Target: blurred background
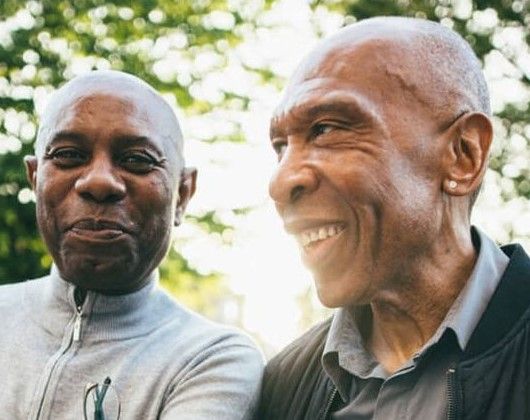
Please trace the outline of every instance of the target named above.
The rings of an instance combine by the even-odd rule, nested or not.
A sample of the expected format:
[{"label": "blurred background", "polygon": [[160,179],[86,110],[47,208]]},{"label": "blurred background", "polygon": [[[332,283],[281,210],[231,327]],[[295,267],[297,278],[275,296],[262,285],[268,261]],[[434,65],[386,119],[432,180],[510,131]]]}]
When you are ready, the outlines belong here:
[{"label": "blurred background", "polygon": [[301,58],[322,38],[344,25],[375,15],[403,15],[435,20],[457,31],[470,42],[482,62],[492,97],[495,132],[495,141],[486,182],[474,214],[474,222],[500,243],[519,241],[530,251],[530,107],[529,1],[431,0],[116,0],[0,0],[0,285],[44,275],[52,263],[36,231],[34,197],[26,181],[21,157],[32,152],[39,116],[50,94],[66,80],[93,69],[118,69],[137,75],[157,88],[174,108],[183,125],[187,163],[199,168],[198,191],[191,203],[185,224],[175,230],[175,242],[161,269],[162,285],[183,303],[210,318],[241,327],[254,337],[269,357],[311,325],[331,313],[317,302],[309,273],[302,267],[294,241],[284,233],[267,193],[268,180],[277,162],[268,142],[268,120],[288,77]]}]

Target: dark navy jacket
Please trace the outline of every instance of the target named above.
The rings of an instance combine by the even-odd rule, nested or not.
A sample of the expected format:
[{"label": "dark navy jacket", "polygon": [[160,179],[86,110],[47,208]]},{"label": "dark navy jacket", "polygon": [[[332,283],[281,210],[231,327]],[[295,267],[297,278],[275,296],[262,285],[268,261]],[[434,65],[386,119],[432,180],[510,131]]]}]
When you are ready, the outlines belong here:
[{"label": "dark navy jacket", "polygon": [[[511,260],[484,314],[476,327],[459,363],[448,373],[448,419],[460,420],[530,420],[530,258],[519,245],[509,245],[502,248]],[[329,319],[309,330],[269,362],[266,368],[258,420],[327,420],[331,412],[344,404],[330,379],[322,369],[321,358],[331,320]]]}]

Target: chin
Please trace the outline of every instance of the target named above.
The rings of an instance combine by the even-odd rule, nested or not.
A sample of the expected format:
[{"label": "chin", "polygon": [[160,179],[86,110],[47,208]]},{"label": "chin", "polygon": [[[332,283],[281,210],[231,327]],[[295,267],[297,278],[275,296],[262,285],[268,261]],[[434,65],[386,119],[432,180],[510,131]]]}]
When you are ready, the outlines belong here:
[{"label": "chin", "polygon": [[368,290],[364,289],[360,289],[351,284],[351,279],[346,279],[337,281],[336,277],[331,281],[327,281],[322,277],[317,277],[315,274],[315,281],[318,297],[320,301],[325,307],[330,308],[351,307],[370,303],[370,300],[368,296]]},{"label": "chin", "polygon": [[104,293],[115,294],[126,293],[135,290],[140,280],[132,268],[138,265],[129,259],[109,259],[105,260],[88,258],[84,258],[69,264],[57,264],[62,277],[69,282],[84,289],[96,291]]},{"label": "chin", "polygon": [[319,285],[317,281],[317,294],[320,301],[325,307],[330,308],[336,308],[343,307],[346,300],[340,291],[336,290],[332,287],[328,285],[326,286]]}]

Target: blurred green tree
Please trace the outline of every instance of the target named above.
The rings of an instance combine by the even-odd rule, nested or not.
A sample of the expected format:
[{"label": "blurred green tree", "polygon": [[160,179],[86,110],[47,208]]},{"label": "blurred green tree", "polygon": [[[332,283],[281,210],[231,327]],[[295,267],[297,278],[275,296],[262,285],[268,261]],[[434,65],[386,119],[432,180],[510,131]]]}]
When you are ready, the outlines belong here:
[{"label": "blurred green tree", "polygon": [[[206,114],[216,107],[240,111],[246,109],[249,99],[220,88],[221,96],[213,102],[192,94],[209,72],[221,69],[227,63],[229,52],[247,32],[255,30],[257,11],[249,13],[246,0],[113,0],[1,0],[0,5],[0,284],[42,275],[48,270],[51,260],[38,236],[34,220],[33,195],[27,186],[21,156],[31,153],[37,124],[37,112],[47,94],[75,75],[90,69],[113,68],[133,73],[150,83],[187,115]],[[487,69],[489,61],[501,62],[498,78],[515,80],[526,90],[530,82],[530,54],[528,50],[528,2],[524,0],[315,0],[312,6],[340,11],[348,22],[378,15],[406,15],[436,20],[457,30],[470,42]],[[530,172],[528,139],[530,135],[528,99],[499,102],[494,106],[497,135],[507,141],[493,151],[490,167],[500,181],[502,199],[507,201],[516,197],[530,197]],[[162,282],[169,288],[186,296],[186,301],[196,308],[208,308],[200,293],[212,299],[220,289],[218,273],[205,274],[194,269],[173,249],[161,270]],[[217,236],[226,227],[213,213],[192,216],[187,219]],[[269,69],[251,68],[264,82],[276,87],[284,81]],[[241,133],[236,126],[233,134],[206,140],[242,142]],[[276,0],[266,0],[260,7],[266,7]]]}]

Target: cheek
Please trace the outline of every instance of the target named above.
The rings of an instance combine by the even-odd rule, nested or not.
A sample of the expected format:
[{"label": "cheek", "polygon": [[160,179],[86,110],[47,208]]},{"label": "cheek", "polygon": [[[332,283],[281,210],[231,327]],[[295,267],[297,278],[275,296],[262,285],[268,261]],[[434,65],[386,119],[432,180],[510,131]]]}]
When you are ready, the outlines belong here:
[{"label": "cheek", "polygon": [[381,200],[384,195],[394,193],[392,182],[391,170],[388,166],[385,158],[377,155],[373,150],[362,150],[356,149],[345,152],[338,153],[330,153],[326,158],[325,167],[322,173],[328,183],[335,186],[336,191],[352,206],[367,203],[374,203]]},{"label": "cheek", "polygon": [[[440,196],[437,181],[432,175],[420,169],[409,166],[402,166],[396,173],[395,177],[394,188],[396,192],[395,200],[398,210],[402,217],[404,222],[421,224],[426,223],[430,223],[437,218],[438,212],[437,200]],[[396,176],[399,172],[400,176]],[[414,226],[407,226],[412,228]]]},{"label": "cheek", "polygon": [[440,196],[435,179],[416,168],[402,166],[399,171],[400,177],[394,176],[393,193],[385,196],[384,208],[384,229],[385,245],[404,261],[406,256],[420,253],[429,248],[431,243],[436,240],[442,223],[443,213],[439,202]]},{"label": "cheek", "polygon": [[[140,217],[148,225],[155,229],[170,229],[173,216],[173,211],[175,199],[175,195],[168,181],[164,179],[153,179],[134,190],[136,198],[137,204],[141,214]],[[149,234],[149,229],[145,232]]]},{"label": "cheek", "polygon": [[68,193],[73,187],[73,182],[70,178],[66,178],[52,171],[43,171],[43,173],[39,176],[36,188],[37,208],[37,213],[44,216],[46,220],[42,220],[39,222],[50,224],[53,219],[62,217],[61,214],[62,210],[66,210],[65,206],[68,207]]},{"label": "cheek", "polygon": [[46,185],[46,187],[37,187],[36,215],[38,228],[45,242],[52,253],[59,246],[60,240],[60,229],[58,224],[61,219],[60,210],[60,205],[61,201],[56,192],[50,185]]}]

